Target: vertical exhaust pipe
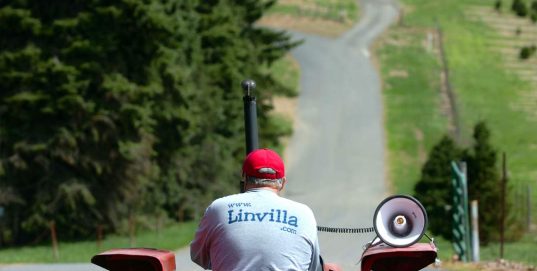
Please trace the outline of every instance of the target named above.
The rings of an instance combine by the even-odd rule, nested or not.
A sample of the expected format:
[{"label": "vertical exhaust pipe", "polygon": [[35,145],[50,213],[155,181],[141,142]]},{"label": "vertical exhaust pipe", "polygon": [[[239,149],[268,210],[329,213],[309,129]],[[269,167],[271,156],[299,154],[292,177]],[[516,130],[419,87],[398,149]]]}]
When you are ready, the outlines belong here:
[{"label": "vertical exhaust pipe", "polygon": [[[241,82],[241,86],[244,92],[243,100],[244,106],[245,137],[246,145],[246,155],[258,148],[258,129],[257,120],[256,97],[252,94],[256,87],[255,80],[247,79]],[[244,192],[244,183],[241,179],[240,186],[240,193]]]}]

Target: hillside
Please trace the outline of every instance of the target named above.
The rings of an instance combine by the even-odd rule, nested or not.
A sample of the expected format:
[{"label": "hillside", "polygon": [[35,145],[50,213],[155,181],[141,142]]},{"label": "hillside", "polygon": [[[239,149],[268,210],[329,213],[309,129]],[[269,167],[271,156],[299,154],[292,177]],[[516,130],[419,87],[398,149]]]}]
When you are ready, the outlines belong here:
[{"label": "hillside", "polygon": [[[509,196],[513,211],[508,215],[516,229],[529,232],[521,241],[508,244],[504,258],[535,264],[537,259],[528,253],[532,248],[533,238],[531,233],[535,231],[537,190],[537,156],[535,152],[537,148],[537,96],[536,71],[537,56],[522,61],[518,56],[521,47],[537,43],[537,26],[527,18],[519,18],[507,10],[507,1],[503,1],[505,9],[500,12],[494,9],[494,1],[441,1],[403,0],[400,20],[384,37],[383,41],[376,46],[384,84],[383,92],[385,103],[390,168],[388,173],[395,193],[413,193],[413,188],[430,148],[445,134],[451,135],[462,147],[473,144],[471,135],[473,127],[478,121],[485,121],[491,130],[492,142],[498,153],[497,170],[501,171],[501,154],[506,153],[509,182]],[[482,249],[482,257],[487,260],[499,257],[496,243]],[[530,206],[532,220],[528,224],[528,202]]]}]

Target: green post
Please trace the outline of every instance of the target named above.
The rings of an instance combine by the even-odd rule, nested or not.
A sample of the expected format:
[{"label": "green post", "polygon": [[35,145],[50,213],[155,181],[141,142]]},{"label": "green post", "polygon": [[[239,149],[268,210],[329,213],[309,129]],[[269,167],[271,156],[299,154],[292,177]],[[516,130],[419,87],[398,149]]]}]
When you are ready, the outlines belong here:
[{"label": "green post", "polygon": [[453,196],[453,233],[454,239],[453,243],[454,249],[461,261],[466,262],[470,260],[471,251],[469,219],[468,212],[468,195],[466,175],[466,164],[463,162],[460,169],[455,162],[451,162],[452,174]]}]

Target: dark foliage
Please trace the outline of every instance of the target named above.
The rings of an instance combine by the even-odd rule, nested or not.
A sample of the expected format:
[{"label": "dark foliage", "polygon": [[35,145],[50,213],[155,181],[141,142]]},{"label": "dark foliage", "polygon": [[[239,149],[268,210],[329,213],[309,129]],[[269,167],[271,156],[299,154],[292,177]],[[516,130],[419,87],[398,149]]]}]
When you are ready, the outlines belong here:
[{"label": "dark foliage", "polygon": [[526,4],[523,0],[513,0],[512,4],[511,9],[517,16],[524,17],[528,15],[528,8]]},{"label": "dark foliage", "polygon": [[281,133],[268,133],[262,125],[269,122],[270,96],[278,86],[270,76],[259,71],[262,64],[269,64],[281,57],[294,45],[284,33],[255,27],[254,23],[274,1],[191,0],[177,1],[156,0],[140,1],[117,0],[75,1],[34,1],[12,0],[0,2],[0,194],[0,205],[5,207],[5,228],[1,233],[5,242],[20,244],[32,241],[45,230],[49,220],[55,221],[62,238],[82,238],[94,235],[96,224],[104,224],[111,230],[119,230],[129,216],[139,214],[155,214],[165,210],[170,216],[188,219],[199,215],[208,201],[215,197],[237,191],[240,163],[244,154],[241,80],[254,77],[263,88],[263,94],[258,97],[260,106],[261,142],[277,143]]},{"label": "dark foliage", "polygon": [[497,152],[492,146],[490,142],[490,131],[484,122],[479,122],[474,128],[473,138],[474,142],[473,149],[464,151],[463,158],[467,163],[467,172],[469,200],[477,200],[479,203],[479,231],[480,241],[485,244],[498,237],[500,218],[501,200],[501,185],[496,162],[497,160]]},{"label": "dark foliage", "polygon": [[495,10],[497,11],[501,11],[502,4],[502,0],[496,0],[494,6]]},{"label": "dark foliage", "polygon": [[428,213],[429,221],[429,229],[434,235],[438,235],[448,240],[452,239],[451,219],[452,215],[451,209],[453,197],[451,181],[451,169],[450,167],[451,161],[456,161],[460,156],[460,151],[450,137],[444,136],[433,148],[429,154],[427,162],[423,166],[420,179],[415,186],[415,196],[423,205]]},{"label": "dark foliage", "polygon": [[[485,122],[480,122],[475,125],[473,135],[474,143],[471,148],[462,150],[447,136],[443,137],[441,141],[434,146],[427,161],[423,167],[421,177],[415,187],[416,196],[424,205],[428,213],[430,222],[429,227],[433,234],[440,235],[448,240],[452,240],[451,223],[446,223],[446,219],[452,220],[451,208],[453,197],[452,179],[450,165],[452,161],[465,161],[467,166],[468,200],[479,200],[479,231],[480,241],[485,244],[498,239],[499,233],[501,201],[501,192],[500,179],[498,175],[499,169],[496,164],[497,158],[497,153],[490,143],[491,134]],[[507,235],[509,239],[514,240],[520,237],[519,224],[508,225],[510,231]],[[509,220],[511,220],[509,199],[507,199],[506,213]]]},{"label": "dark foliage", "polygon": [[537,22],[537,0],[533,0],[530,7],[530,18],[534,23]]},{"label": "dark foliage", "polygon": [[534,45],[530,46],[525,46],[520,49],[519,58],[523,60],[525,60],[533,56],[535,53],[537,49],[537,47]]}]

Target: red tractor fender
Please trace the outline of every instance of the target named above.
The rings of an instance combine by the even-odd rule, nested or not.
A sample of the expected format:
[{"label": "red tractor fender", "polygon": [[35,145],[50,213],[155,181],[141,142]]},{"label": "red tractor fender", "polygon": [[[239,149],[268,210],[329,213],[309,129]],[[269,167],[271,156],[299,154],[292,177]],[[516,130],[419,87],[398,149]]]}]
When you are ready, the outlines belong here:
[{"label": "red tractor fender", "polygon": [[113,249],[93,256],[91,260],[92,263],[111,271],[123,271],[127,270],[132,271],[172,271],[176,270],[175,255],[171,251],[145,248],[130,248],[126,249]]},{"label": "red tractor fender", "polygon": [[380,271],[396,270],[401,271],[412,271],[419,270],[435,262],[437,255],[437,249],[433,243],[418,243],[407,247],[397,248],[388,246],[383,244],[369,248],[366,250],[362,258],[361,271],[369,271],[371,270]]}]

